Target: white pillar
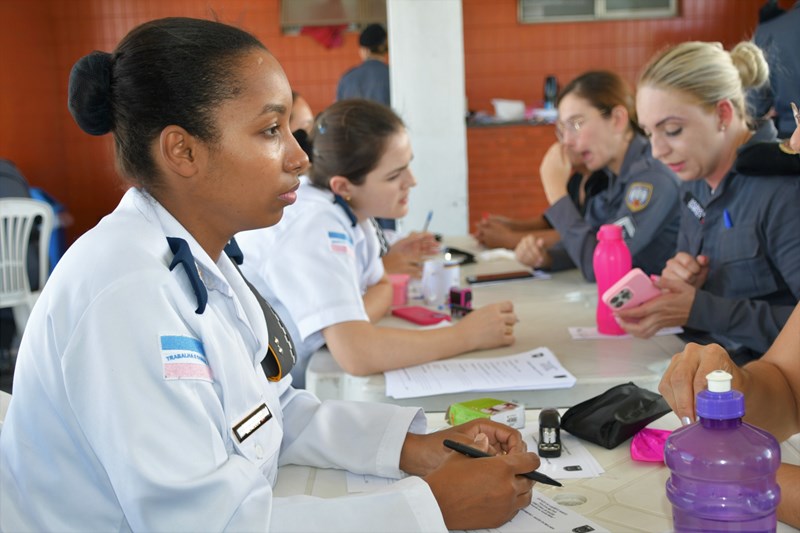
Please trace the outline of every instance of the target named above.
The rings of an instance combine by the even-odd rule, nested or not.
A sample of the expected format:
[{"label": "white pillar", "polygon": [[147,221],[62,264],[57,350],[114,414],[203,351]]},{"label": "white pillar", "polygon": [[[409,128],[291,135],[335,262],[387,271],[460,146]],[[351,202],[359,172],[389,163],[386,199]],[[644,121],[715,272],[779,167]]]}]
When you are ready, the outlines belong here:
[{"label": "white pillar", "polygon": [[389,43],[392,106],[403,119],[409,130],[414,156],[411,168],[418,182],[411,195],[409,214],[402,222],[403,231],[421,230],[429,210],[434,210],[430,231],[448,235],[465,234],[468,230],[466,126],[465,121],[466,98],[465,93],[462,9],[461,0],[387,0],[387,27]]}]

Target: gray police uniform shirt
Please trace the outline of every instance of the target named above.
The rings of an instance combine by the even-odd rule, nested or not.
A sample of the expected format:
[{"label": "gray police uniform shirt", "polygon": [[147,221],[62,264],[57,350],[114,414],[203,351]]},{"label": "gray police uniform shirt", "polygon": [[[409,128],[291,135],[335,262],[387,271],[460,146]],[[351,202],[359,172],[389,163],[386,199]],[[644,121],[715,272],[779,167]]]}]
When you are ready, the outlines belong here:
[{"label": "gray police uniform shirt", "polygon": [[636,134],[627,149],[618,177],[606,168],[605,172],[609,181],[607,189],[587,199],[585,213],[583,217],[567,195],[551,206],[545,213],[546,218],[561,235],[561,241],[548,250],[552,259],[551,270],[562,270],[578,266],[586,280],[594,282],[593,255],[597,242],[596,234],[601,225],[613,223],[622,226],[625,241],[631,253],[633,266],[641,268],[649,274],[660,274],[666,263],[675,253],[680,213],[679,186],[677,176],[663,164],[652,157],[649,143],[643,135]]},{"label": "gray police uniform shirt", "polygon": [[338,84],[336,101],[347,99],[360,98],[371,100],[390,106],[390,92],[389,69],[388,65],[380,60],[368,59],[358,66],[351,69],[343,75]]},{"label": "gray police uniform shirt", "polygon": [[769,85],[748,95],[748,100],[756,116],[763,116],[774,105],[776,113],[775,122],[782,138],[790,137],[796,126],[790,104],[791,100],[800,105],[800,33],[800,2],[796,2],[790,11],[757,27],[754,36],[754,41],[764,52],[770,68]]},{"label": "gray police uniform shirt", "polygon": [[[682,208],[678,250],[694,256],[701,254],[709,257],[709,274],[706,282],[696,294],[686,326],[709,333],[711,338],[733,352],[746,348],[757,354],[763,354],[775,339],[800,298],[800,181],[796,176],[778,176],[766,169],[760,174],[753,172],[749,176],[738,172],[735,164],[714,192],[705,181],[686,182],[681,186],[685,196],[688,191],[700,205],[691,210],[687,205]],[[752,144],[776,139],[772,122],[764,122],[748,143],[739,148],[740,153]],[[772,165],[771,161],[764,161],[764,165]]]}]

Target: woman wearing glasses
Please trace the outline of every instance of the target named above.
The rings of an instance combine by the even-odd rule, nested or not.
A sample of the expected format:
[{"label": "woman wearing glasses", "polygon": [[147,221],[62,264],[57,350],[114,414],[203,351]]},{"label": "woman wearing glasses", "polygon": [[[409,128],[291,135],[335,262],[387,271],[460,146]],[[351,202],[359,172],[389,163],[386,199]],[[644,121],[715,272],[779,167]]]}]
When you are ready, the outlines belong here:
[{"label": "woman wearing glasses", "polygon": [[[560,234],[561,241],[548,248],[543,240],[532,235],[523,238],[515,250],[518,260],[530,266],[552,270],[561,270],[578,266],[586,279],[593,282],[595,278],[592,263],[597,231],[602,224],[614,223],[621,226],[635,265],[650,273],[660,273],[675,250],[679,217],[679,196],[677,178],[667,167],[652,157],[649,144],[636,122],[633,93],[618,75],[605,71],[592,71],[579,76],[566,86],[557,99],[559,118],[556,127],[561,144],[552,146],[545,157],[540,170],[544,190],[550,206],[544,215]],[[567,154],[568,150],[578,154],[589,171],[604,173],[608,183],[606,190],[587,199],[583,217],[568,194],[567,185],[571,175],[571,165]]]}]

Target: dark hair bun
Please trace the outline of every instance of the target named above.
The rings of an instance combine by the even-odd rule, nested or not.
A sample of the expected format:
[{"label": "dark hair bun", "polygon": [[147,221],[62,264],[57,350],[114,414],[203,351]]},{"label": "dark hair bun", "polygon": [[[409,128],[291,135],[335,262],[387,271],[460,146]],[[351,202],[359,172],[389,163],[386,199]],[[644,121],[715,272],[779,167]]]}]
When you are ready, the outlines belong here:
[{"label": "dark hair bun", "polygon": [[90,135],[103,135],[112,130],[113,120],[111,100],[111,71],[112,67],[111,54],[105,52],[95,51],[78,60],[73,67],[70,74],[68,92],[68,107],[74,119],[81,129]]}]

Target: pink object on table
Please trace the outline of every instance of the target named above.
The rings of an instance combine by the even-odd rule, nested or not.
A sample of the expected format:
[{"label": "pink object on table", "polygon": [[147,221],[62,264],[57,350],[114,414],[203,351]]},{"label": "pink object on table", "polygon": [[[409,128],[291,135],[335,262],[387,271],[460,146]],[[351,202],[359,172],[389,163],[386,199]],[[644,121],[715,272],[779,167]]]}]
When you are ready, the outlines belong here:
[{"label": "pink object on table", "polygon": [[637,433],[631,440],[630,450],[631,458],[638,461],[657,462],[664,462],[664,450],[666,439],[672,432],[667,430],[644,428]]},{"label": "pink object on table", "polygon": [[390,274],[389,278],[392,284],[393,290],[393,295],[392,306],[403,306],[407,304],[407,289],[410,277],[408,274]]}]

